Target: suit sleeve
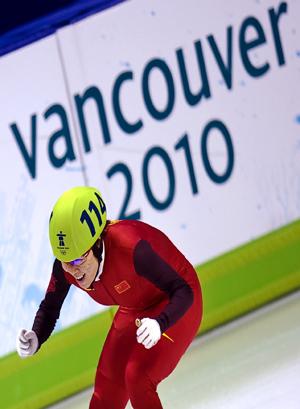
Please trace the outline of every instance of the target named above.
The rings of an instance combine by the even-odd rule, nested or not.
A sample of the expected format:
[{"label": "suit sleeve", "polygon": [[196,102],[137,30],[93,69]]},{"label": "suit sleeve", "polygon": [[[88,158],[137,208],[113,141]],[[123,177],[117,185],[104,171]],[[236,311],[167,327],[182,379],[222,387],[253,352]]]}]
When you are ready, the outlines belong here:
[{"label": "suit sleeve", "polygon": [[185,280],[168,264],[154,251],[149,243],[144,240],[140,240],[134,250],[134,265],[137,273],[153,283],[157,287],[168,295],[170,301],[166,306],[159,316],[155,318],[158,322],[163,333],[165,331],[171,326],[177,322],[182,317],[192,304],[194,296],[191,288]]},{"label": "suit sleeve", "polygon": [[40,305],[35,317],[32,328],[37,335],[39,342],[39,347],[48,339],[54,329],[56,322],[59,317],[61,308],[65,298],[68,293],[70,286],[65,277],[61,264],[58,260],[55,260],[52,273],[48,287],[44,298]]}]

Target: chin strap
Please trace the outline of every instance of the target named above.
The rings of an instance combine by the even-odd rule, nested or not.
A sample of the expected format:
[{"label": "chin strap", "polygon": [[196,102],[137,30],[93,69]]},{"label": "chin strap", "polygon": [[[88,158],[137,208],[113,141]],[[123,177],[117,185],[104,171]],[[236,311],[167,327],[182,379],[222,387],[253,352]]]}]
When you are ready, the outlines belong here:
[{"label": "chin strap", "polygon": [[103,264],[105,255],[105,251],[104,244],[103,240],[101,238],[97,240],[97,241],[92,248],[94,256],[95,256],[98,262],[98,267],[96,272],[95,277],[90,286],[88,290],[94,290],[93,285],[95,282],[99,280],[102,273],[103,268]]}]

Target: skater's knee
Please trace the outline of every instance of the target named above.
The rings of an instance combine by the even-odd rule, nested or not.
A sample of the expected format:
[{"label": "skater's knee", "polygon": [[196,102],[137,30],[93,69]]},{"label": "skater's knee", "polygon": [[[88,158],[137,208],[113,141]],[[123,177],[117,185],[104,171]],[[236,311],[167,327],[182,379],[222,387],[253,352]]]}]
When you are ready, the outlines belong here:
[{"label": "skater's knee", "polygon": [[157,384],[148,374],[145,370],[145,368],[141,366],[137,363],[131,363],[127,365],[125,377],[126,382],[126,386],[130,396],[138,394],[144,395],[144,394],[152,391],[156,391]]},{"label": "skater's knee", "polygon": [[90,404],[89,409],[125,409],[128,399],[128,394],[126,390],[125,385],[119,385],[115,382],[98,373],[97,380],[95,384],[94,391]]},{"label": "skater's knee", "polygon": [[162,406],[156,390],[157,388],[157,384],[147,373],[143,367],[136,363],[130,363],[127,368],[126,373],[126,386],[128,391],[131,404],[133,408],[138,409],[162,409]]}]

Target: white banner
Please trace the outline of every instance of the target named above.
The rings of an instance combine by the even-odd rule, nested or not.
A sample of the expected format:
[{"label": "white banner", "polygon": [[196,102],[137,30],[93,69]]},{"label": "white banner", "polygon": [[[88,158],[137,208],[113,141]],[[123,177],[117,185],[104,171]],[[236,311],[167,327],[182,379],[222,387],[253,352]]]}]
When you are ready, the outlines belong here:
[{"label": "white banner", "polygon": [[[14,349],[14,336],[20,326],[30,325],[49,278],[52,258],[47,235],[50,209],[62,191],[75,185],[88,184],[98,187],[106,200],[110,218],[139,218],[160,228],[167,233],[192,262],[196,265],[288,223],[300,217],[300,152],[299,148],[300,122],[299,99],[300,56],[299,39],[300,3],[296,0],[255,2],[251,0],[222,2],[218,1],[174,0],[170,3],[156,0],[132,0],[65,28],[50,37],[0,59],[0,74],[3,81],[1,96],[2,118],[0,125],[2,175],[0,188],[1,208],[0,224],[2,228],[0,279],[0,306],[2,311],[11,311],[8,315],[1,314],[0,331],[7,336],[7,342],[1,344],[0,355]],[[59,323],[62,327],[88,316],[101,308],[91,302],[78,291],[73,291],[67,301]]]},{"label": "white banner", "polygon": [[297,147],[299,124],[296,120],[299,110],[296,102],[299,97],[299,33],[296,29],[300,16],[300,7],[298,1],[230,2],[213,1],[201,2],[197,0],[164,2],[158,1],[132,1],[60,31],[58,37],[63,53],[64,64],[89,183],[101,187],[113,217],[138,216],[162,228],[171,236],[195,265],[298,218],[300,214],[299,189],[299,175],[300,165]]},{"label": "white banner", "polygon": [[[55,36],[43,40],[0,59],[0,77],[2,81],[2,88],[0,96],[1,116],[0,127],[1,143],[0,156],[1,170],[0,203],[1,208],[0,219],[1,232],[0,247],[0,331],[2,338],[0,345],[0,355],[15,349],[15,338],[20,327],[31,328],[35,313],[44,295],[51,273],[53,258],[48,237],[48,223],[52,207],[58,196],[65,190],[72,186],[84,184],[84,177],[81,163],[78,159],[78,149],[73,138],[74,133],[66,86]],[[60,328],[99,308],[79,291],[71,291],[65,301],[64,309],[57,327]],[[65,145],[69,134],[72,139],[72,156],[76,158],[59,167],[65,155]]]}]

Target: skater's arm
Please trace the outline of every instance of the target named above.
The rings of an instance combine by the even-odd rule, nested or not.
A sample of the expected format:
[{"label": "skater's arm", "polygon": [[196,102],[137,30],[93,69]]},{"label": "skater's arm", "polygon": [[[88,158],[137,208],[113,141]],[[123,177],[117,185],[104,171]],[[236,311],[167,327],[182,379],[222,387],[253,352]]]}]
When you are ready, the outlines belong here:
[{"label": "skater's arm", "polygon": [[193,291],[187,282],[168,264],[155,252],[147,241],[141,239],[135,248],[134,253],[134,264],[137,273],[150,281],[157,287],[168,295],[170,301],[162,312],[156,319],[160,326],[162,332],[166,331],[171,326],[181,318],[189,308],[193,302]]},{"label": "skater's arm", "polygon": [[59,317],[61,308],[65,298],[69,290],[70,286],[65,277],[61,264],[58,260],[55,260],[51,277],[45,296],[39,307],[35,317],[32,329],[36,334],[39,342],[39,347],[46,341],[51,334]]}]

